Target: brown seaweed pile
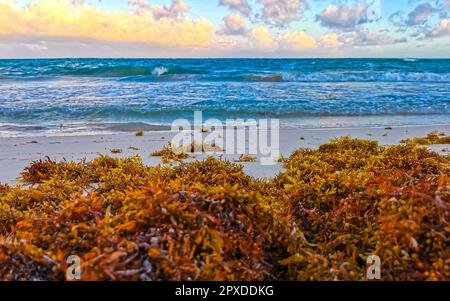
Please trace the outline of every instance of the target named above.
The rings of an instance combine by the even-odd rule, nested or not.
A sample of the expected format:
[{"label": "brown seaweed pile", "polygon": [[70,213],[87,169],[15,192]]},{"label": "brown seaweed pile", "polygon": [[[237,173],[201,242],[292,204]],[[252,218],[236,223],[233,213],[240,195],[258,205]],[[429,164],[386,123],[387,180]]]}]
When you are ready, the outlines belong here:
[{"label": "brown seaweed pile", "polygon": [[119,159],[100,157],[90,162],[55,162],[49,159],[32,163],[22,174],[23,185],[12,186],[0,185],[0,280],[64,280],[68,255],[80,256],[83,280],[366,280],[367,258],[372,255],[380,256],[382,280],[450,280],[450,158],[413,144],[394,146],[379,146],[377,142],[342,138],[323,145],[318,150],[300,149],[284,160],[285,171],[272,180],[257,180],[245,174],[241,165],[211,158],[170,166],[146,167],[138,157]]},{"label": "brown seaweed pile", "polygon": [[424,145],[443,144],[450,144],[450,136],[448,136],[444,133],[438,132],[439,131],[435,131],[430,133],[425,137],[418,137],[411,139],[402,140],[401,143],[410,144]]}]

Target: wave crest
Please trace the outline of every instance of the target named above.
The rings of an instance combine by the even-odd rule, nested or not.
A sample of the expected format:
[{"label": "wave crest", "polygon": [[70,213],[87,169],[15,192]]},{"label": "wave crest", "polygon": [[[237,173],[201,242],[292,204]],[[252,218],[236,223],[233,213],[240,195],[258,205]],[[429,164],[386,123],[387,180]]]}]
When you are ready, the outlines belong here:
[{"label": "wave crest", "polygon": [[[157,77],[165,75],[190,74],[196,74],[199,72],[195,70],[186,69],[178,66],[172,66],[168,67],[162,66],[153,67],[145,66],[106,66],[108,67],[81,68],[74,70],[61,70],[59,75],[71,76],[80,77],[90,77],[123,78],[137,76],[152,76]],[[53,75],[57,76],[59,72],[53,72]]]},{"label": "wave crest", "polygon": [[169,70],[167,68],[163,67],[157,67],[153,69],[152,74],[152,75],[159,76],[163,75],[169,72]]}]

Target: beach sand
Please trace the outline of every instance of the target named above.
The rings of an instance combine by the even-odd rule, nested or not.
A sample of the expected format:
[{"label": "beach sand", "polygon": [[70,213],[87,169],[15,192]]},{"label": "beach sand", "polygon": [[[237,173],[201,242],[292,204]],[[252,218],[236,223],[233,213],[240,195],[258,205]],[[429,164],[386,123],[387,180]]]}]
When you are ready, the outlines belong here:
[{"label": "beach sand", "polygon": [[[63,136],[20,138],[0,138],[0,183],[14,184],[18,182],[17,178],[22,170],[33,161],[46,158],[47,156],[56,161],[66,160],[71,161],[90,160],[100,155],[108,155],[114,157],[127,157],[137,155],[141,156],[145,164],[152,166],[160,164],[160,158],[150,156],[151,152],[162,149],[175,135],[169,131],[149,131],[142,137],[138,137],[132,132],[113,134],[82,136]],[[390,130],[383,127],[377,128],[299,129],[280,129],[280,153],[287,158],[296,148],[315,148],[335,137],[347,136],[370,140],[377,140],[383,145],[397,144],[403,139],[415,137],[422,137],[435,130],[450,134],[450,125],[437,125],[433,126],[412,126],[394,127]],[[265,166],[256,161],[255,163],[242,163],[247,173],[257,178],[267,178],[272,177],[282,170],[281,164]],[[430,146],[433,150],[444,154],[448,152],[447,146],[434,145]],[[222,158],[233,161],[238,159],[240,155],[227,155]],[[111,153],[112,149],[119,149],[123,152],[119,154]],[[198,155],[194,159],[204,159],[206,155]]]}]

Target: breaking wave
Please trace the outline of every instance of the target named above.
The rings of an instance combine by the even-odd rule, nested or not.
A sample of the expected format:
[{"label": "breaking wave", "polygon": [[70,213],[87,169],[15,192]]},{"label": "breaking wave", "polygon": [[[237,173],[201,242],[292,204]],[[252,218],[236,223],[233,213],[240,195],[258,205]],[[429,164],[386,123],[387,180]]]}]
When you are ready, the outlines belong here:
[{"label": "breaking wave", "polygon": [[371,71],[363,72],[320,72],[304,73],[296,71],[264,74],[240,72],[235,72],[228,74],[225,72],[219,73],[208,71],[202,71],[185,69],[180,67],[134,67],[129,66],[125,67],[111,67],[105,68],[83,69],[69,72],[63,75],[75,76],[120,78],[132,80],[141,80],[143,76],[149,80],[163,77],[167,80],[188,80],[197,79],[203,81],[253,82],[435,82],[450,83],[450,73],[410,72]]},{"label": "breaking wave", "polygon": [[195,74],[199,71],[187,69],[178,66],[170,67],[159,66],[155,67],[139,66],[110,66],[108,67],[83,68],[75,70],[62,70],[61,75],[69,76],[104,77],[120,78],[136,76],[155,76],[157,77],[165,75],[188,74]]}]

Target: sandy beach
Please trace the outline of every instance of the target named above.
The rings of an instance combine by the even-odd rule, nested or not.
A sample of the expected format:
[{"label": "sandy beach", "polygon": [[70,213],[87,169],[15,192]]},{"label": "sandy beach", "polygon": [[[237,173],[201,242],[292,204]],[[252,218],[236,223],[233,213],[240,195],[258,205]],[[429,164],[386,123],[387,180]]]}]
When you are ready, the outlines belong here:
[{"label": "sandy beach", "polygon": [[[114,134],[83,136],[22,137],[18,138],[0,138],[0,182],[11,184],[17,183],[21,171],[33,161],[46,158],[47,156],[56,161],[66,160],[71,161],[90,160],[101,155],[106,155],[114,157],[126,157],[140,155],[145,165],[154,166],[161,163],[160,158],[150,156],[151,152],[162,149],[175,135],[169,131],[148,131],[141,137],[137,137],[134,132],[126,132]],[[349,136],[353,138],[376,140],[383,145],[397,144],[404,139],[424,136],[433,131],[450,133],[450,125],[423,126],[405,126],[388,129],[381,127],[358,128],[284,129],[280,129],[280,151],[283,156],[289,156],[296,148],[315,148],[335,137]],[[267,178],[272,177],[284,168],[279,164],[268,166],[262,165],[258,162],[253,163],[242,163],[247,173],[257,178]],[[432,145],[430,149],[444,154],[448,152],[447,146],[439,145]],[[238,160],[239,155],[226,155],[222,158],[232,161]],[[199,155],[187,160],[204,159],[206,155]],[[115,154],[110,151],[114,149],[122,150],[121,154]]]}]

